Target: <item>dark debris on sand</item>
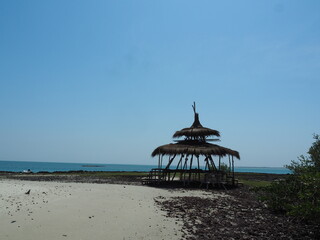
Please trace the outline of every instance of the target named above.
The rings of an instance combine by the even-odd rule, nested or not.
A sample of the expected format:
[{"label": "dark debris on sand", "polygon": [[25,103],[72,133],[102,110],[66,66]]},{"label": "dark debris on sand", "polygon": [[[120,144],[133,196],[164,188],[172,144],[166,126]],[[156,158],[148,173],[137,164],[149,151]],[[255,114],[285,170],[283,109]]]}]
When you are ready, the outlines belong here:
[{"label": "dark debris on sand", "polygon": [[124,172],[123,175],[118,173],[117,175],[108,175],[104,176],[99,174],[100,172],[73,171],[72,171],[67,172],[56,172],[52,173],[46,172],[42,172],[29,174],[25,174],[8,172],[0,172],[1,175],[7,179],[12,179],[30,181],[40,181],[63,182],[67,182],[88,183],[92,183],[103,184],[107,183],[112,184],[141,185],[142,179],[145,176],[142,172],[141,175],[129,175]]},{"label": "dark debris on sand", "polygon": [[[161,208],[167,212],[168,217],[180,218],[184,224],[183,229],[186,240],[237,239],[294,239],[320,239],[319,226],[311,225],[283,215],[278,215],[271,212],[260,202],[255,197],[255,193],[250,191],[245,187],[226,190],[214,190],[208,191],[208,194],[221,194],[226,196],[216,198],[184,197],[179,197],[167,199],[159,198],[155,201]],[[128,184],[133,185],[141,185],[141,179],[146,175],[134,175],[122,174],[110,176],[102,176],[98,173],[89,174],[83,171],[78,171],[74,172],[66,172],[27,174],[20,174],[8,172],[0,172],[1,178],[37,181],[74,182],[99,183]],[[270,181],[285,177],[285,175],[267,174],[237,173],[237,177],[248,180],[255,180]],[[179,188],[175,190],[179,191]]]},{"label": "dark debris on sand", "polygon": [[[225,192],[226,196],[214,198],[186,197],[176,197],[160,201],[156,201],[162,209],[166,211],[168,217],[174,217],[183,221],[183,231],[185,234],[185,239],[190,240],[225,239],[315,239],[319,239],[319,231],[317,226],[307,224],[283,215],[277,215],[271,212],[261,203],[245,188],[233,189]],[[218,192],[213,191],[213,194]]]}]

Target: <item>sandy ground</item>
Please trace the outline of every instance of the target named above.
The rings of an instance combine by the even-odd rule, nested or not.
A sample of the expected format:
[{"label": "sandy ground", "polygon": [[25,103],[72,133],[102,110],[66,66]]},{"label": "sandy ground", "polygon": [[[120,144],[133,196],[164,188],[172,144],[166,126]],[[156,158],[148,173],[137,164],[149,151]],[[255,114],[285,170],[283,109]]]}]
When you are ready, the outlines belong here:
[{"label": "sandy ground", "polygon": [[[208,194],[203,191],[173,191],[143,186],[138,186],[110,184],[67,183],[22,181],[16,180],[0,180],[0,239],[4,240],[15,239],[33,240],[42,239],[52,240],[61,239],[82,240],[109,239],[115,240],[142,239],[180,239],[184,237],[182,231],[182,222],[174,218],[168,218],[155,202],[155,199],[168,198],[176,196],[203,196]],[[31,194],[25,194],[29,189]]]}]

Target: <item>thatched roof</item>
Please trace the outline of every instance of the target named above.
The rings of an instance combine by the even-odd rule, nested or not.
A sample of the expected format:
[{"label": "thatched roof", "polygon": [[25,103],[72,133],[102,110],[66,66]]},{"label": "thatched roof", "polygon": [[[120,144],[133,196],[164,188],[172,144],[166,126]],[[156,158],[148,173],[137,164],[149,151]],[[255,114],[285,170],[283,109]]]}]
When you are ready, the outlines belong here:
[{"label": "thatched roof", "polygon": [[199,128],[194,128],[190,127],[192,128],[185,128],[179,131],[176,131],[174,135],[173,134],[173,138],[177,138],[185,136],[188,137],[200,137],[215,136],[220,137],[220,135],[219,131],[208,128],[203,127]]},{"label": "thatched roof", "polygon": [[203,127],[200,122],[198,113],[195,113],[195,117],[194,122],[191,127],[182,129],[183,130],[178,131],[177,130],[173,136],[173,138],[177,138],[185,136],[186,137],[200,137],[215,136],[220,137],[220,135],[219,131],[208,128]]},{"label": "thatched roof", "polygon": [[153,157],[157,155],[172,155],[177,154],[192,155],[211,155],[222,156],[230,155],[240,159],[240,156],[238,152],[221,146],[205,142],[193,141],[186,141],[188,140],[173,144],[169,144],[160,146],[153,151],[152,153],[152,157]]},{"label": "thatched roof", "polygon": [[[159,155],[173,155],[177,154],[190,155],[202,155],[206,156],[211,155],[222,156],[230,155],[240,159],[240,156],[238,152],[215,144],[208,143],[209,139],[205,139],[209,136],[215,136],[220,137],[219,131],[203,127],[199,120],[199,115],[200,114],[196,113],[195,102],[193,106],[194,114],[194,121],[191,127],[182,129],[182,130],[176,132],[173,136],[173,138],[178,138],[183,136],[187,137],[183,140],[177,142],[179,143],[174,143],[160,146],[152,152],[152,157]],[[218,140],[216,139],[210,139],[213,140]]]}]

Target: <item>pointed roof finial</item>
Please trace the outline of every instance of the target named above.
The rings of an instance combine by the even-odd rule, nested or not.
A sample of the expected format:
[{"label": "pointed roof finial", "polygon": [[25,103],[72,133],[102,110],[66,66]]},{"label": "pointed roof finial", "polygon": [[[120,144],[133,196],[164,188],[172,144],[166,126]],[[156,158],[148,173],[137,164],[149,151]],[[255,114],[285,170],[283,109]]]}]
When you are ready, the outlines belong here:
[{"label": "pointed roof finial", "polygon": [[192,107],[194,111],[194,122],[191,127],[193,128],[197,128],[202,127],[202,126],[199,120],[199,115],[196,111],[196,106],[195,102],[194,102]]},{"label": "pointed roof finial", "polygon": [[195,101],[192,106],[194,112],[196,115],[196,106]]}]

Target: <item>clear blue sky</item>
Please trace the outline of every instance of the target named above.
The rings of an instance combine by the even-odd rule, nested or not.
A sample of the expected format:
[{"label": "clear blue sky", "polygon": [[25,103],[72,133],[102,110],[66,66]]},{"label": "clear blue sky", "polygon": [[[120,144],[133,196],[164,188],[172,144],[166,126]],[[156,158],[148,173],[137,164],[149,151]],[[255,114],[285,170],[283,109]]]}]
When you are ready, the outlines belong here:
[{"label": "clear blue sky", "polygon": [[172,136],[175,131],[191,125],[193,121],[192,102],[196,101],[202,125],[220,131],[222,136],[219,144],[240,151],[241,158],[236,166],[283,166],[306,152],[313,141],[312,134],[320,131],[320,1],[269,0],[261,1],[188,1],[184,0],[152,1],[147,0],[123,1],[114,0],[74,1],[13,0],[0,2],[0,160],[110,163],[155,164],[158,160],[150,158],[151,153],[157,146],[172,142]]}]

